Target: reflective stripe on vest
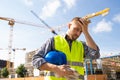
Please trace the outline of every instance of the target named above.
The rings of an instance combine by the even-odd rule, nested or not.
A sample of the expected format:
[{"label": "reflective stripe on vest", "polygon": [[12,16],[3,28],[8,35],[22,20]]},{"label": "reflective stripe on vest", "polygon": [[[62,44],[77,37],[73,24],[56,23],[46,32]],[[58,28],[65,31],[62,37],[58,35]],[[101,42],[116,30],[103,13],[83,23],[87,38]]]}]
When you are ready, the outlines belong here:
[{"label": "reflective stripe on vest", "polygon": [[[83,77],[80,78],[83,79],[84,76],[82,75],[84,75],[84,69],[83,65],[84,59],[84,53],[83,44],[81,42],[77,41],[73,41],[72,43],[71,50],[70,50],[68,42],[67,42],[63,36],[59,35],[55,36],[54,39],[55,49],[64,53],[68,56],[66,56],[67,58],[67,63],[68,61],[67,65],[68,64],[77,71],[78,71],[78,74],[79,72],[81,76],[83,76]],[[64,78],[57,78],[54,76],[50,76],[49,75],[48,80],[67,80]]]},{"label": "reflective stripe on vest", "polygon": [[73,66],[79,66],[83,67],[84,66],[83,63],[79,62],[73,62],[67,61],[67,64]]}]

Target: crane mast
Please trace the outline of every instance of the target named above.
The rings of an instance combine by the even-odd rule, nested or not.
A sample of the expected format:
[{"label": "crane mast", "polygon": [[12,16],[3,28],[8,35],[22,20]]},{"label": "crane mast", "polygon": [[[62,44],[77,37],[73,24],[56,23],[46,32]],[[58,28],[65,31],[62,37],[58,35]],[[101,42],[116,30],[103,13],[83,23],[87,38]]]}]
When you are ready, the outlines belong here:
[{"label": "crane mast", "polygon": [[9,21],[8,25],[9,23],[10,27],[9,39],[8,50],[8,60],[7,67],[9,68],[13,67],[11,65],[11,59],[12,55],[11,57],[12,51],[12,44],[13,40],[12,42],[13,38],[13,31],[14,21],[10,20],[12,21]]},{"label": "crane mast", "polygon": [[[14,51],[13,57],[13,59],[15,55],[15,51],[18,50],[26,50],[26,48],[21,48],[23,49],[18,48],[14,48],[14,50],[12,45],[13,41],[13,29],[15,22],[15,20],[11,18],[0,17],[1,20],[5,20],[8,21],[8,25],[10,25],[9,37],[9,41],[7,51],[8,49],[8,55],[7,68],[10,69],[14,66],[10,63],[15,61],[14,60],[14,58],[12,62],[12,51]],[[5,50],[1,48],[0,48],[0,50]]]}]

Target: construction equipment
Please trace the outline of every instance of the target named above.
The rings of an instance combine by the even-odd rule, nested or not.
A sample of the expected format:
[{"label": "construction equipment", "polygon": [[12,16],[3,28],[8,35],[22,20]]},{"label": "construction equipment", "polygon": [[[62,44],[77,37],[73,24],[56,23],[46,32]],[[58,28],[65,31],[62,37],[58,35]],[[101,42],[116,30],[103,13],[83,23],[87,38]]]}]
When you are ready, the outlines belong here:
[{"label": "construction equipment", "polygon": [[[41,26],[41,24],[37,24],[30,22],[22,21],[11,18],[4,17],[0,17],[0,20],[3,20],[8,21],[8,25],[10,25],[10,29],[9,38],[8,50],[8,54],[9,58],[8,61],[9,61],[7,65],[8,65],[9,68],[10,66],[9,62],[11,61],[11,57],[12,49],[13,51],[18,50],[18,47],[17,49],[13,49],[12,46],[12,44],[13,40],[12,42],[13,36],[13,28],[15,23],[23,24],[33,26],[42,28],[46,28],[47,25],[47,27],[53,32],[51,33],[58,34],[54,31],[55,30],[51,28],[46,24],[46,26],[45,26]],[[45,24],[44,20],[43,22],[42,20],[42,18],[41,21]],[[21,50],[25,50],[23,49],[21,49]],[[1,47],[1,49],[2,49],[2,48]],[[19,49],[19,50],[20,50],[20,49]]]},{"label": "construction equipment", "polygon": [[51,27],[43,20],[33,11],[31,9],[31,13],[37,17],[46,27],[50,29],[53,34],[57,35],[57,34],[53,28]]},{"label": "construction equipment", "polygon": [[[61,31],[59,30],[67,25],[68,24],[63,24],[57,27],[58,28],[53,28],[51,27],[42,19],[33,11],[31,9],[31,13],[36,17],[49,29],[50,29],[53,34],[57,35],[58,34],[54,31],[56,30]],[[108,14],[110,10],[110,8],[105,8],[105,9],[91,14],[89,14],[83,17],[81,17],[85,19],[89,22],[91,21],[89,19],[100,15],[104,16]]]},{"label": "construction equipment", "polygon": [[[10,68],[11,56],[12,51],[16,52],[14,51],[17,50],[26,50],[26,48],[21,48],[23,49],[18,48],[14,48],[13,50],[12,44],[13,40],[12,42],[13,36],[13,29],[15,22],[17,23],[29,25],[34,26],[41,27],[42,29],[42,26],[31,23],[26,22],[24,21],[25,22],[14,20],[16,19],[4,17],[0,17],[0,20],[3,20],[8,21],[8,25],[10,25],[10,30],[9,37],[9,41],[8,48],[6,48],[8,51],[8,55],[9,59],[8,60],[7,67]],[[1,50],[3,50],[2,47]],[[14,55],[15,55],[15,54],[14,53]]]},{"label": "construction equipment", "polygon": [[110,8],[105,8],[105,9],[91,14],[89,14],[83,17],[84,19],[89,20],[89,19],[100,15],[104,16],[108,14],[110,10]]},{"label": "construction equipment", "polygon": [[15,54],[16,50],[20,50],[25,51],[27,49],[25,48],[13,48],[12,51],[14,52],[13,55],[13,63],[15,59]]},{"label": "construction equipment", "polygon": [[10,25],[14,25],[16,23],[28,25],[37,27],[44,28],[45,28],[45,26],[41,26],[41,24],[36,24],[32,22],[23,21],[22,19],[22,21],[17,19],[10,18],[6,17],[0,17],[0,20],[3,20],[8,21],[9,26]]}]

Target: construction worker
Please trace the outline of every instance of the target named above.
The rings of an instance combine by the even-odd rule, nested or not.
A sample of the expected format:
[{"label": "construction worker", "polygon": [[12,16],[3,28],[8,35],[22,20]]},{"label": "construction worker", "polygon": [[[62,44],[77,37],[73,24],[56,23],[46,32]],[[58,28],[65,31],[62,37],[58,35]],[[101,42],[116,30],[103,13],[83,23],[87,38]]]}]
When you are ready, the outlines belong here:
[{"label": "construction worker", "polygon": [[[68,29],[65,35],[57,35],[49,39],[39,50],[33,57],[33,58],[32,62],[34,67],[40,70],[45,70],[49,71],[45,74],[45,80],[66,80],[65,76],[66,76],[73,75],[71,76],[71,80],[75,80],[72,78],[74,76],[74,72],[73,70],[69,70],[68,68],[71,68],[75,70],[80,75],[78,80],[83,80],[84,78],[84,67],[83,62],[84,64],[84,59],[87,57],[94,59],[96,59],[100,57],[99,49],[98,47],[92,38],[88,31],[88,26],[89,22],[88,21],[84,19],[79,17],[76,17],[72,19],[71,22],[68,23]],[[54,50],[62,52],[66,55],[67,59],[67,64],[60,65],[56,65],[48,62],[45,60],[45,55],[49,52]],[[77,39],[82,33],[84,34],[86,41],[87,42],[79,41]],[[56,74],[60,76],[58,77],[57,77],[53,74]]]}]

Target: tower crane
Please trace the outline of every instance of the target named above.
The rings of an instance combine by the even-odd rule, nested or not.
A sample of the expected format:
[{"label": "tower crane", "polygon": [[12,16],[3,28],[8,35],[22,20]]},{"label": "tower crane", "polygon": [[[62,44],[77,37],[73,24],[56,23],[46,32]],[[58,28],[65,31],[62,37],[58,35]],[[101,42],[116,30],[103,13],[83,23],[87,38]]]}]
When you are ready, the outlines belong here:
[{"label": "tower crane", "polygon": [[[7,51],[8,49],[8,56],[9,58],[7,63],[7,67],[10,68],[11,66],[10,67],[11,63],[10,65],[11,59],[11,55],[13,50],[14,51],[14,55],[15,55],[15,51],[18,50],[26,50],[26,48],[20,48],[22,49],[18,48],[13,48],[12,45],[13,39],[12,41],[13,37],[13,28],[15,23],[23,24],[33,26],[42,28],[46,28],[46,26],[41,26],[41,24],[37,24],[30,22],[22,21],[11,18],[5,17],[0,17],[0,20],[3,20],[8,21],[8,25],[10,25],[10,30],[9,37],[9,41],[8,48],[6,48]],[[55,33],[54,29],[50,28],[48,29],[52,29],[52,33]],[[0,49],[1,50],[6,50],[2,48],[1,48]]]},{"label": "tower crane", "polygon": [[[8,50],[8,58],[7,67],[10,68],[11,66],[11,55],[13,50],[14,52],[17,50],[26,50],[26,48],[20,48],[22,49],[18,48],[14,48],[14,50],[12,46],[13,39],[12,41],[13,37],[13,29],[15,22],[17,23],[29,25],[43,28],[45,27],[31,23],[28,23],[24,21],[25,22],[14,20],[16,19],[4,17],[0,17],[0,20],[3,20],[8,21],[8,25],[10,25],[10,30],[9,37],[9,41],[8,48],[5,49],[1,48],[0,49],[1,50]],[[15,53],[14,54],[15,56]]]},{"label": "tower crane", "polygon": [[10,68],[11,66],[11,59],[12,47],[12,43],[13,31],[14,19],[9,20],[9,19],[1,17],[0,18],[0,19],[9,21],[8,24],[9,26],[10,24],[10,33],[9,38],[8,51],[8,56],[9,58],[7,62],[7,67]]},{"label": "tower crane", "polygon": [[[94,13],[88,14],[85,16],[81,18],[83,18],[90,23],[90,18],[92,18],[100,15],[105,16],[109,13],[110,8],[106,8],[102,10]],[[54,31],[57,29],[59,32],[60,28],[61,28],[67,25],[65,24],[64,24],[60,26],[59,25],[56,29],[54,27],[54,29],[51,27],[42,19],[32,10],[31,9],[31,13],[43,23],[46,27],[50,29],[53,34],[57,35],[58,34]]]}]

